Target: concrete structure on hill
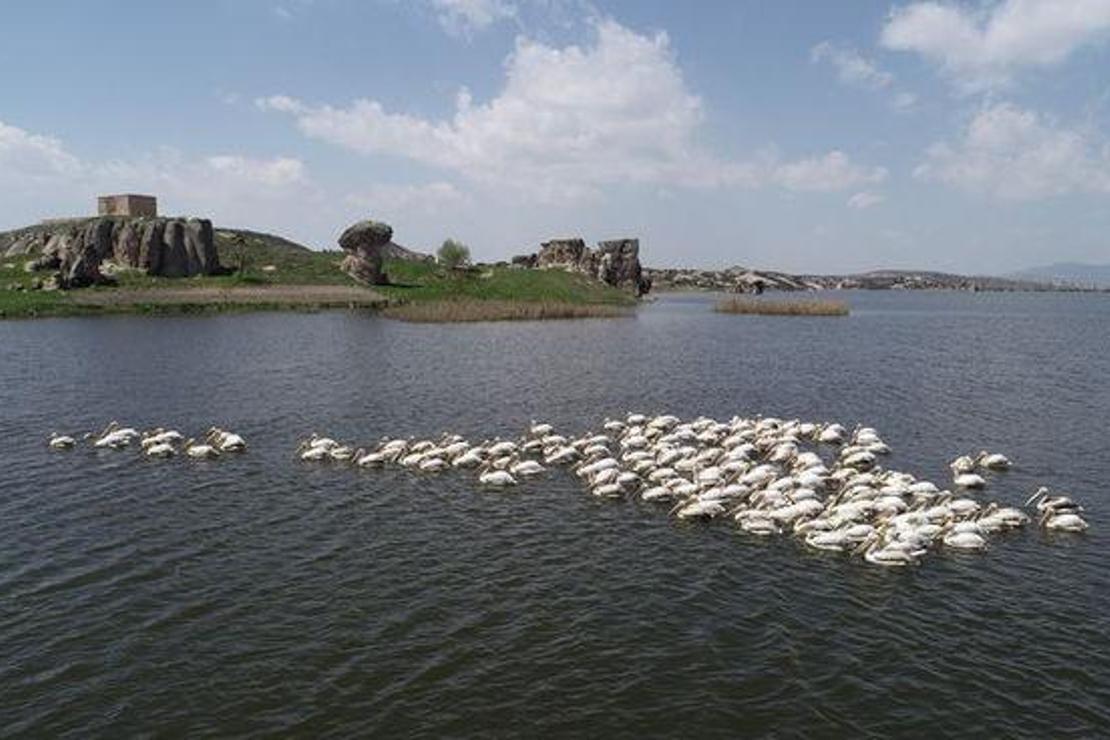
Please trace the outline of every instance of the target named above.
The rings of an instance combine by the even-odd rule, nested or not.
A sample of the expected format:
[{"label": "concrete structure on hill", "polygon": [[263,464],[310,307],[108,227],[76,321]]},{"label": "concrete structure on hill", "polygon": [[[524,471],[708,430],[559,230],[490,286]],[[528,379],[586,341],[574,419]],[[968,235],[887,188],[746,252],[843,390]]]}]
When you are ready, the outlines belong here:
[{"label": "concrete structure on hill", "polygon": [[98,197],[98,216],[119,216],[153,218],[157,217],[157,204],[155,196],[135,194],[118,194]]}]

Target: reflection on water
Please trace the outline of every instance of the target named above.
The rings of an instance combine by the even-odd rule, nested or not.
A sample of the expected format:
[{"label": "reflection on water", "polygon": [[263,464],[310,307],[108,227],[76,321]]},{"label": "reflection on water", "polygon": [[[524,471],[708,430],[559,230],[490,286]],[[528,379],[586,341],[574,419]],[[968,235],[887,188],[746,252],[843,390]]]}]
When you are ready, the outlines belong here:
[{"label": "reflection on water", "polygon": [[[1110,417],[1110,302],[1103,296],[860,293],[847,320],[713,315],[704,296],[667,296],[630,320],[448,326],[407,325],[351,314],[79,319],[0,323],[0,462],[0,724],[14,734],[334,734],[676,734],[833,733],[1096,735],[1110,732],[1109,590],[1101,560],[1108,525],[1106,419]],[[909,572],[884,572],[806,550],[790,539],[758,540],[725,523],[675,523],[651,505],[594,500],[562,471],[510,494],[481,492],[470,478],[301,466],[291,456],[295,440],[313,430],[369,442],[383,434],[514,434],[535,417],[577,433],[628,410],[723,417],[759,413],[875,425],[896,451],[889,464],[940,481],[952,456],[985,448],[1004,452],[1018,464],[987,496],[1016,503],[1042,482],[1070,491],[1086,504],[1092,529],[1085,537],[1048,537],[1033,528],[998,540],[986,555],[940,555]],[[246,457],[196,464],[81,449],[61,456],[45,450],[48,432],[97,429],[112,417],[137,427],[167,424],[197,432],[217,423],[243,433],[253,445]]]}]

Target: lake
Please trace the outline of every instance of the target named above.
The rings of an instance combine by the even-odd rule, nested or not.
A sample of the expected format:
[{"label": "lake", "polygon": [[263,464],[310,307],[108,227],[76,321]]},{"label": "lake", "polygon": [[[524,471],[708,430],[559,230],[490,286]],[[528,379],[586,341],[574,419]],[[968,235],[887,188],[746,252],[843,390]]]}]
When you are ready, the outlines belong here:
[{"label": "lake", "polygon": [[[419,326],[348,313],[95,318],[0,322],[0,734],[35,736],[229,735],[636,736],[864,735],[1082,737],[1110,735],[1110,579],[1105,564],[1110,505],[1110,298],[1099,294],[844,293],[854,312],[849,318],[787,318],[715,315],[708,296],[666,295],[628,320]],[[1035,527],[993,538],[985,554],[934,553],[913,569],[885,570],[839,554],[811,552],[792,537],[755,538],[728,521],[680,522],[642,501],[597,500],[561,469],[509,493],[482,491],[468,474],[428,475],[303,464],[292,455],[298,440],[314,431],[369,444],[384,435],[516,436],[534,418],[576,435],[630,411],[720,418],[759,414],[876,426],[895,453],[881,462],[948,485],[951,458],[984,449],[1006,453],[1017,467],[994,480],[982,498],[1020,504],[1041,483],[1070,493],[1086,505],[1087,535],[1047,535]],[[251,445],[246,455],[208,462],[143,460],[135,451],[47,450],[49,433],[99,430],[112,418],[136,427],[169,426],[198,434],[214,423],[240,432]]]}]

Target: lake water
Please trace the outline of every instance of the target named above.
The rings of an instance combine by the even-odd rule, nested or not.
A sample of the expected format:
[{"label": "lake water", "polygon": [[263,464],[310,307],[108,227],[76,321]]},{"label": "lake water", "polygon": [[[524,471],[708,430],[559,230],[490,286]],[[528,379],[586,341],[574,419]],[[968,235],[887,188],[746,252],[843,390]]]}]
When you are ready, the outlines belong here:
[{"label": "lake water", "polygon": [[[43,736],[215,735],[746,736],[751,735],[1090,736],[1110,734],[1110,579],[1106,567],[1110,509],[1110,297],[1083,295],[847,293],[854,315],[844,319],[715,316],[705,296],[667,296],[627,320],[450,326],[411,325],[347,313],[43,320],[0,325],[0,734]],[[806,549],[791,537],[757,539],[728,522],[678,523],[654,505],[593,499],[563,470],[509,493],[482,492],[471,477],[309,466],[292,458],[297,439],[313,431],[370,443],[381,435],[516,435],[533,418],[577,434],[629,410],[695,415],[762,414],[875,425],[895,452],[884,464],[947,483],[947,460],[983,448],[1006,453],[1018,465],[983,496],[1017,504],[1041,483],[1070,492],[1085,504],[1092,529],[1084,536],[1047,536],[1034,527],[997,538],[983,555],[932,554],[918,568],[891,571]],[[252,445],[247,455],[209,462],[142,460],[135,452],[47,451],[49,432],[97,430],[110,420],[199,432],[216,423],[242,433]]]}]

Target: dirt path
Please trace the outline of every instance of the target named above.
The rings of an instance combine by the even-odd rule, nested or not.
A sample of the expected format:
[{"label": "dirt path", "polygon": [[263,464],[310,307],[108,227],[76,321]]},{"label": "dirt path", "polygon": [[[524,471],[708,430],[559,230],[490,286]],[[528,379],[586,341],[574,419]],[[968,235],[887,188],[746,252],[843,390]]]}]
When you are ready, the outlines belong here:
[{"label": "dirt path", "polygon": [[382,307],[390,302],[385,296],[372,290],[353,286],[327,285],[269,285],[265,286],[240,286],[228,288],[199,287],[193,288],[122,289],[107,291],[74,291],[71,295],[72,302],[80,305],[99,306],[155,305],[171,306],[176,305],[261,305],[319,307]]}]

